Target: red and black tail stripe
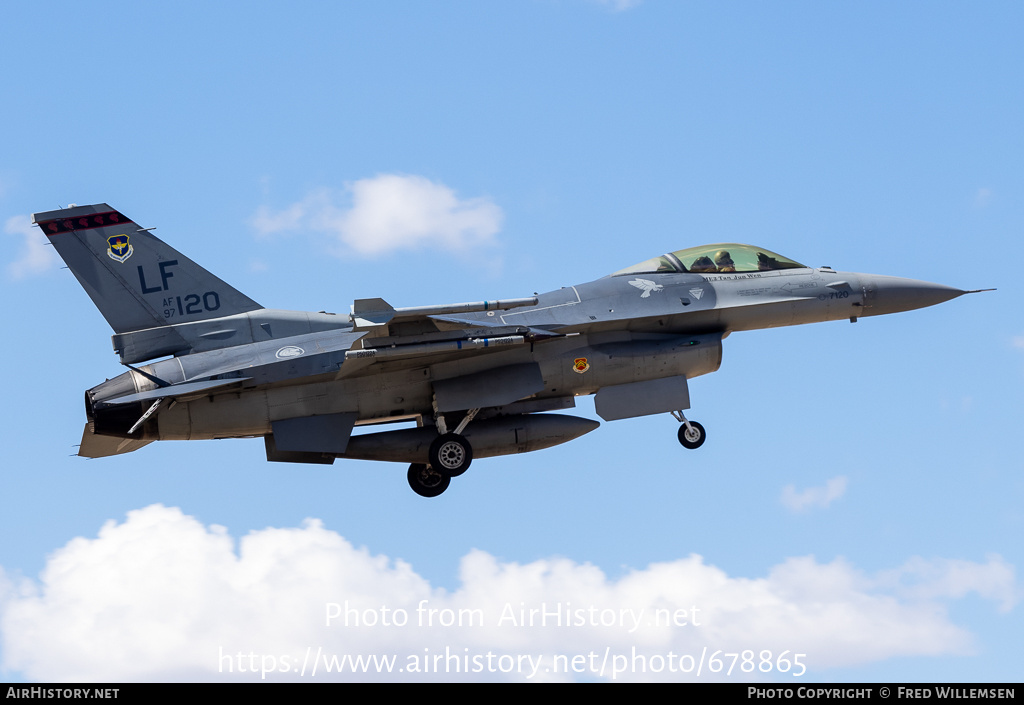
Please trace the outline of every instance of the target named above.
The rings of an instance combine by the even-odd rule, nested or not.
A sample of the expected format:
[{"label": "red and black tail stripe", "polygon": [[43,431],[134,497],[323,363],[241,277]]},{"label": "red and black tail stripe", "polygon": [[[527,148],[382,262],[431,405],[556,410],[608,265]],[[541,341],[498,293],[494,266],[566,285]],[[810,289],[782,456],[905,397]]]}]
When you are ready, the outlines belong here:
[{"label": "red and black tail stripe", "polygon": [[84,215],[71,218],[60,218],[42,222],[38,224],[45,234],[50,236],[73,231],[80,231],[130,223],[132,221],[119,212],[112,210],[106,212]]}]

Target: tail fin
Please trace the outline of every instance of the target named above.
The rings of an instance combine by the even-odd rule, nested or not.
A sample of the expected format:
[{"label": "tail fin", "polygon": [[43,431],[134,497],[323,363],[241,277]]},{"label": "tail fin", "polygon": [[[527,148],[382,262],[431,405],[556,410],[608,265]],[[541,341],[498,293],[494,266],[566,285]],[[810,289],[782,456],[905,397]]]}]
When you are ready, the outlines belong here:
[{"label": "tail fin", "polygon": [[121,333],[218,318],[260,309],[260,305],[207,271],[105,203],[34,214],[33,221],[40,227],[91,298],[115,333]]}]

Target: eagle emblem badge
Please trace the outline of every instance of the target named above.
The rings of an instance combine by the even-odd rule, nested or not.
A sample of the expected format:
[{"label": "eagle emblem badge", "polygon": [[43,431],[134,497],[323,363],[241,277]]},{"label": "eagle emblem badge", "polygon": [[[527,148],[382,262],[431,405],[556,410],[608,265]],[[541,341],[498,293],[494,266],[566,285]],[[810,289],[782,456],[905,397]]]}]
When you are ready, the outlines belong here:
[{"label": "eagle emblem badge", "polygon": [[112,259],[122,263],[128,259],[133,253],[133,248],[129,240],[129,236],[125,234],[112,236],[107,238],[108,246],[107,254]]}]

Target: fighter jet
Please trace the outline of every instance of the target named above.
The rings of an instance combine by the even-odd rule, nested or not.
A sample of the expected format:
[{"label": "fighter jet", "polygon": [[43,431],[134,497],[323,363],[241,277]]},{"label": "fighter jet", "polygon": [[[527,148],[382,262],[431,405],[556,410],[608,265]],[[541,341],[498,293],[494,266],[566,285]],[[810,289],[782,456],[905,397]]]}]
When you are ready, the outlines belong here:
[{"label": "fighter jet", "polygon": [[[128,371],[85,391],[86,423],[78,455],[94,459],[138,450],[153,441],[263,437],[268,461],[331,464],[337,457],[408,463],[407,482],[422,497],[438,496],[477,459],[544,449],[576,438],[600,426],[593,420],[554,412],[574,408],[576,396],[593,394],[597,415],[606,421],[670,412],[679,422],[678,441],[690,450],[705,443],[705,428],[683,415],[690,406],[688,380],[720,369],[724,339],[732,332],[895,313],[938,304],[971,292],[918,280],[809,267],[763,248],[735,243],[691,247],[649,259],[596,280],[531,297],[397,308],[380,298],[356,299],[347,315],[267,309],[212,274],[105,203],[39,213],[32,216],[113,329],[113,348]],[[406,422],[407,428],[353,434],[354,427]]]}]

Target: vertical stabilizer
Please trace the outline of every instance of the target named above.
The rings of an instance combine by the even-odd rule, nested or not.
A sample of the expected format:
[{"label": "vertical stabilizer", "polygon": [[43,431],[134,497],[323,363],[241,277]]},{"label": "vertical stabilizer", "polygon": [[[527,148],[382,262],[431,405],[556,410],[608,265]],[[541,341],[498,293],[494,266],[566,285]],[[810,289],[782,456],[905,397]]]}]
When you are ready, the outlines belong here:
[{"label": "vertical stabilizer", "polygon": [[223,317],[260,309],[260,305],[207,271],[105,203],[34,214],[32,221],[40,227],[116,333],[123,333],[151,328]]}]

